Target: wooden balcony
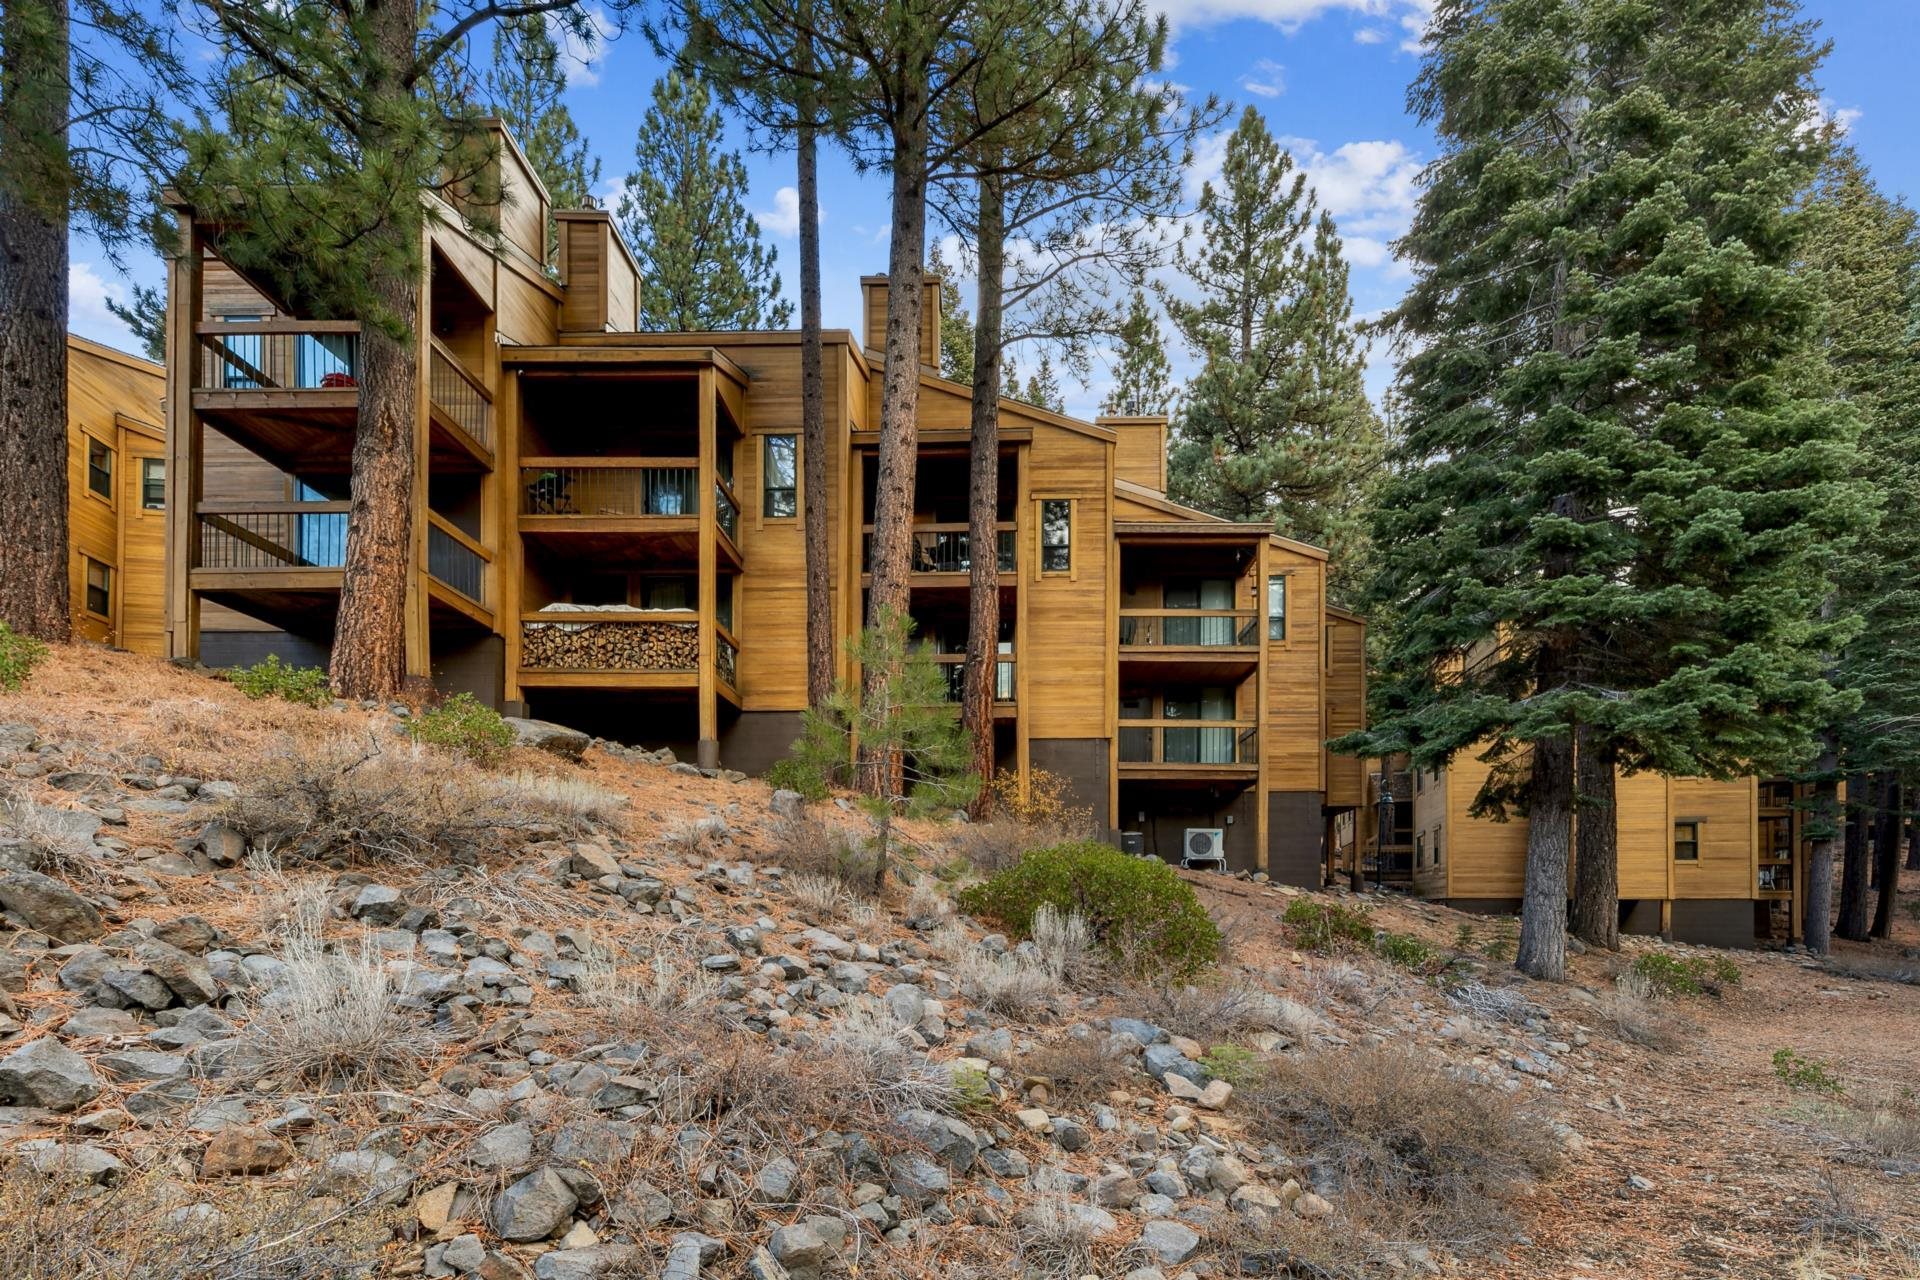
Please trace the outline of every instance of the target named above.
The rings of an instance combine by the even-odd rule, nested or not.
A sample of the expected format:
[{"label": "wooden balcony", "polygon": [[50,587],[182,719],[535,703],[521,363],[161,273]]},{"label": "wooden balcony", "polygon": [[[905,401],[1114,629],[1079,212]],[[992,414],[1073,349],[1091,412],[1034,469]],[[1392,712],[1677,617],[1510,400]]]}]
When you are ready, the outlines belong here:
[{"label": "wooden balcony", "polygon": [[[700,502],[698,459],[687,457],[638,457],[624,458],[532,456],[521,459],[519,527],[524,536],[563,555],[594,557],[615,565],[630,562],[643,547],[649,564],[688,565],[697,564]],[[737,525],[737,506],[719,482],[715,482],[716,523]]]},{"label": "wooden balcony", "polygon": [[436,512],[429,511],[426,535],[429,590],[434,611],[450,618],[455,614],[490,627],[492,622],[486,591],[486,569],[493,555],[483,544]]},{"label": "wooden balcony", "polygon": [[228,503],[203,502],[197,507],[188,583],[201,597],[277,626],[304,634],[330,634],[337,609],[345,555],[348,502]]},{"label": "wooden balcony", "polygon": [[[427,373],[433,453],[449,469],[491,469],[495,446],[492,395],[483,383],[437,336],[431,338]],[[454,465],[463,456],[471,461],[471,466]]]},{"label": "wooden balcony", "polygon": [[1158,675],[1177,680],[1239,680],[1257,670],[1262,639],[1261,615],[1249,610],[1189,609],[1122,609],[1118,611],[1118,659],[1129,674],[1144,677]]},{"label": "wooden balcony", "polygon": [[192,405],[205,421],[285,470],[300,468],[342,474],[348,471],[359,396],[359,324],[352,321],[265,320],[256,322],[208,321],[195,325],[199,357],[192,371]]},{"label": "wooden balcony", "polygon": [[[1015,716],[1017,709],[1017,685],[1015,659],[1010,655],[1002,655],[996,660],[994,682],[994,718],[1009,719]],[[946,701],[958,704],[962,700],[965,659],[965,654],[934,654],[934,662],[940,666],[946,685]]]},{"label": "wooden balcony", "polygon": [[520,684],[535,687],[673,688],[688,689],[696,687],[699,661],[698,615],[692,610],[651,611],[571,609],[524,613],[521,618]]},{"label": "wooden balcony", "polygon": [[[915,580],[929,586],[965,586],[970,577],[972,562],[970,527],[966,522],[939,523],[928,522],[914,524],[910,553],[912,574]],[[1003,575],[1013,574],[1015,566],[1015,525],[1011,522],[998,522],[996,526],[997,571]],[[862,574],[871,572],[874,525],[862,525]]]},{"label": "wooden balcony", "polygon": [[1118,763],[1121,778],[1185,779],[1194,781],[1251,782],[1257,777],[1259,758],[1258,726],[1255,720],[1162,719],[1124,719],[1118,725]]}]

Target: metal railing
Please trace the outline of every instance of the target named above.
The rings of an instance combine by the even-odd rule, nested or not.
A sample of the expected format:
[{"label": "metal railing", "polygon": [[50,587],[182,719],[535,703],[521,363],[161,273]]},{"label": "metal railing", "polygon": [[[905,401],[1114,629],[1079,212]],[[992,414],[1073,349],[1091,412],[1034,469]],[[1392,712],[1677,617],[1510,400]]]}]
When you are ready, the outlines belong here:
[{"label": "metal railing", "polygon": [[697,514],[698,468],[695,459],[605,460],[535,458],[521,468],[521,514],[543,516],[612,517],[676,517]]},{"label": "metal railing", "polygon": [[1259,614],[1250,611],[1186,609],[1136,610],[1121,609],[1118,617],[1119,645],[1124,648],[1204,647],[1256,648],[1260,641]]},{"label": "metal railing", "polygon": [[714,490],[716,524],[728,537],[738,543],[739,507],[725,485],[716,479]]},{"label": "metal railing", "polygon": [[[945,683],[947,701],[956,703],[962,701],[964,690],[965,654],[936,654],[933,659],[941,668]],[[1016,701],[1015,663],[1013,658],[1003,656],[996,660],[993,696],[995,702],[1010,703]]]},{"label": "metal railing", "polygon": [[263,391],[350,390],[358,385],[359,326],[356,322],[265,320],[256,322],[211,320],[194,326],[200,349],[195,386],[196,390]]},{"label": "metal railing", "polygon": [[475,602],[483,604],[486,556],[436,513],[430,513],[427,534],[427,569],[431,577]]},{"label": "metal railing", "polygon": [[738,688],[738,646],[728,635],[716,630],[715,635],[716,645],[715,666],[718,677],[730,686]]},{"label": "metal railing", "polygon": [[1210,766],[1258,766],[1258,734],[1253,722],[1213,722],[1161,719],[1157,720],[1122,720],[1119,727],[1118,759],[1122,763]]},{"label": "metal railing", "polygon": [[576,611],[560,613],[528,613],[521,618],[521,666],[528,670],[691,673],[697,670],[699,651],[698,623],[690,612],[683,619],[663,620],[655,616],[630,616],[615,612]]},{"label": "metal railing", "polygon": [[491,395],[482,383],[436,338],[431,340],[429,356],[429,399],[481,447],[491,452],[493,448],[492,411]]},{"label": "metal railing", "polygon": [[338,568],[344,566],[349,503],[333,502],[238,504],[202,503],[196,511],[198,533],[194,567],[211,569]]},{"label": "metal railing", "polygon": [[[918,573],[970,573],[972,560],[969,527],[965,523],[916,525],[913,529],[911,551],[911,571]],[[1015,566],[1014,531],[1011,522],[996,524],[997,566],[999,572],[1012,572]],[[870,571],[872,559],[873,525],[863,527],[863,570]]]}]

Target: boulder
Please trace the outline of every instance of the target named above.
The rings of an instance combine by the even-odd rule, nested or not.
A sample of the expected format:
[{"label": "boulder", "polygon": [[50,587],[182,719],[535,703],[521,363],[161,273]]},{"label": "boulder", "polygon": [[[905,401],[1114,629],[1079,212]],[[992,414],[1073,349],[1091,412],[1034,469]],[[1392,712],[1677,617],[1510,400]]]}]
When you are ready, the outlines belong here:
[{"label": "boulder", "polygon": [[769,807],[774,814],[788,818],[797,818],[803,813],[805,801],[800,793],[787,789],[776,789],[770,798]]},{"label": "boulder", "polygon": [[219,990],[208,964],[203,960],[163,941],[153,940],[136,947],[133,954],[134,961],[146,972],[158,978],[184,1006],[194,1007],[207,1004],[218,998]]},{"label": "boulder", "polygon": [[1142,1228],[1138,1242],[1139,1246],[1163,1264],[1171,1266],[1186,1262],[1199,1248],[1202,1239],[1192,1228],[1178,1221],[1162,1219],[1148,1222]]},{"label": "boulder", "polygon": [[495,1230],[503,1239],[516,1242],[531,1242],[546,1239],[567,1226],[578,1203],[578,1198],[566,1181],[551,1167],[541,1167],[499,1192],[492,1201],[491,1216]]},{"label": "boulder", "polygon": [[531,1130],[524,1124],[515,1123],[496,1127],[483,1134],[473,1143],[467,1159],[478,1167],[487,1169],[514,1170],[526,1164],[532,1157],[533,1140]]},{"label": "boulder", "polygon": [[516,717],[504,717],[506,723],[514,730],[516,745],[539,749],[569,760],[578,761],[592,740],[588,734],[546,721]]},{"label": "boulder", "polygon": [[232,1124],[216,1132],[204,1152],[201,1164],[201,1175],[207,1178],[260,1175],[275,1172],[288,1164],[294,1152],[286,1142],[263,1127],[244,1124]]},{"label": "boulder", "polygon": [[31,1042],[0,1060],[0,1093],[16,1104],[43,1107],[56,1112],[73,1111],[96,1098],[102,1092],[102,1083],[86,1060],[48,1036]]},{"label": "boulder", "polygon": [[827,1241],[811,1226],[803,1222],[777,1228],[768,1241],[767,1250],[794,1280],[814,1280],[828,1263],[832,1251]]},{"label": "boulder", "polygon": [[88,1144],[63,1143],[49,1139],[38,1139],[22,1143],[17,1148],[32,1169],[44,1175],[104,1184],[115,1182],[125,1173],[126,1167],[118,1158],[101,1148]]},{"label": "boulder", "polygon": [[535,1262],[534,1273],[537,1280],[600,1280],[604,1277],[627,1276],[635,1273],[644,1256],[638,1247],[630,1244],[612,1243],[556,1250],[541,1255]]},{"label": "boulder", "polygon": [[100,913],[73,890],[58,880],[35,872],[17,870],[0,873],[0,907],[17,914],[32,928],[45,933],[62,943],[84,942],[100,936],[106,927]]},{"label": "boulder", "polygon": [[103,1055],[98,1061],[98,1067],[118,1081],[141,1082],[167,1081],[180,1077],[186,1070],[187,1064],[184,1058],[174,1054],[144,1050],[125,1050]]}]

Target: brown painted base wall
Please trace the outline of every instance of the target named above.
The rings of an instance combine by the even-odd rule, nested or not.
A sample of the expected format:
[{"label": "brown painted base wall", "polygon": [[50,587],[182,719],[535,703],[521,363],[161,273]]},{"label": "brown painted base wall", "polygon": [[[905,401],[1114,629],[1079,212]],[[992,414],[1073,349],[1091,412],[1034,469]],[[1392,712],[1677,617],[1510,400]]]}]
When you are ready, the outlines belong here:
[{"label": "brown painted base wall", "polygon": [[1728,948],[1753,948],[1756,944],[1756,904],[1752,899],[1732,900],[1676,900],[1672,907],[1673,936],[1676,940],[1692,944]]},{"label": "brown painted base wall", "polygon": [[431,636],[432,679],[436,691],[445,697],[464,692],[490,707],[501,708],[504,695],[504,638],[491,633],[459,634]]},{"label": "brown painted base wall", "polygon": [[1660,900],[1645,900],[1623,901],[1620,925],[1621,932],[1637,936],[1658,936],[1661,932],[1661,921]]},{"label": "brown painted base wall", "polygon": [[284,631],[202,631],[200,638],[200,661],[208,667],[221,668],[254,665],[272,655],[293,666],[326,668],[330,662],[330,644],[324,640],[318,640]]},{"label": "brown painted base wall", "polygon": [[722,766],[758,776],[789,754],[793,743],[802,733],[803,717],[801,712],[742,712],[732,724],[722,727],[719,741]]},{"label": "brown painted base wall", "polygon": [[1186,828],[1222,828],[1230,871],[1258,869],[1256,799],[1250,789],[1216,799],[1203,793],[1173,791],[1153,792],[1148,784],[1122,784],[1120,796],[1120,830],[1141,832],[1144,852],[1174,863],[1181,859]]},{"label": "brown painted base wall", "polygon": [[1454,898],[1444,900],[1444,904],[1456,910],[1472,914],[1489,915],[1518,914],[1522,904],[1519,899],[1474,899]]},{"label": "brown painted base wall", "polygon": [[1270,792],[1268,798],[1268,873],[1274,881],[1283,884],[1317,888],[1323,884],[1324,793],[1314,792]]},{"label": "brown painted base wall", "polygon": [[1034,739],[1029,740],[1029,758],[1031,766],[1043,769],[1066,780],[1069,804],[1088,808],[1096,815],[1103,837],[1110,831],[1106,820],[1109,810],[1109,740],[1097,738],[1081,739]]}]

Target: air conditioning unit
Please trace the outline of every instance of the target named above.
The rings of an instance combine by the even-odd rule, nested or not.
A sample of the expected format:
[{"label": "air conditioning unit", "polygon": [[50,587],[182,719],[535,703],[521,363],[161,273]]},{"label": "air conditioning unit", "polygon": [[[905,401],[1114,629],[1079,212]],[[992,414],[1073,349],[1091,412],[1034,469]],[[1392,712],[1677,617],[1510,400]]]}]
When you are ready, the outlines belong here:
[{"label": "air conditioning unit", "polygon": [[1216,864],[1224,866],[1226,859],[1224,841],[1224,830],[1220,828],[1186,828],[1183,842],[1182,866],[1192,866],[1196,864]]}]

